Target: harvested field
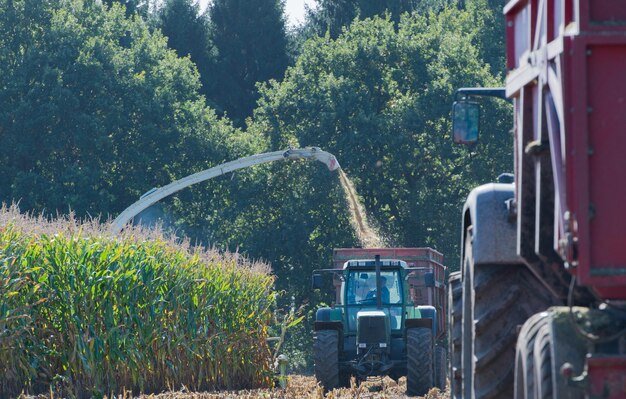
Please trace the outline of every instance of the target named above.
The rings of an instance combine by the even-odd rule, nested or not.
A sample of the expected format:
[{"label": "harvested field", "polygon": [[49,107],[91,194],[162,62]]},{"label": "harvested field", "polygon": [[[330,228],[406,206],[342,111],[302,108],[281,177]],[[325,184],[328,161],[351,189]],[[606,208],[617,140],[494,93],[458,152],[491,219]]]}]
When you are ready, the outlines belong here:
[{"label": "harvested field", "polygon": [[[389,378],[368,381],[356,387],[334,390],[324,395],[321,387],[316,384],[315,376],[289,375],[287,389],[267,389],[203,393],[182,391],[165,393],[157,395],[144,395],[140,398],[171,399],[288,399],[361,399],[388,398],[388,399],[405,398],[406,382],[402,377],[399,384]],[[433,388],[427,395],[420,398],[429,399],[449,399],[449,394],[440,392],[437,388]]]},{"label": "harvested field", "polygon": [[[324,395],[321,387],[317,385],[314,376],[289,375],[287,389],[265,389],[213,392],[190,392],[186,390],[168,392],[156,395],[141,395],[139,399],[379,399],[397,399],[412,398],[405,395],[406,385],[405,379],[401,378],[399,384],[389,378],[368,381],[356,387],[334,390]],[[437,388],[433,388],[427,395],[415,399],[450,399],[448,391],[442,393]],[[52,399],[51,396],[40,395],[36,397],[28,397],[28,399]],[[130,399],[134,396],[130,393],[118,396],[119,399]]]}]

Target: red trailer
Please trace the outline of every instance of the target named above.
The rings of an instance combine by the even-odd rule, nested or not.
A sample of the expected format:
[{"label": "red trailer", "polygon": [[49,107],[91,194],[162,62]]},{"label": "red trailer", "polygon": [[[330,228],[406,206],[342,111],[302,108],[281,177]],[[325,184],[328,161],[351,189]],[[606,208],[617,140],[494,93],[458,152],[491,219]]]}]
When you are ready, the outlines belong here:
[{"label": "red trailer", "polygon": [[[626,0],[511,0],[504,9],[506,21],[507,63],[506,96],[514,102],[515,184],[489,184],[472,190],[463,211],[461,276],[456,275],[449,281],[459,287],[450,307],[450,319],[462,333],[452,342],[453,396],[468,398],[626,398],[626,212],[621,208],[626,198],[626,19]],[[470,91],[455,106],[456,142],[474,142],[477,131],[463,125],[475,123]]]}]

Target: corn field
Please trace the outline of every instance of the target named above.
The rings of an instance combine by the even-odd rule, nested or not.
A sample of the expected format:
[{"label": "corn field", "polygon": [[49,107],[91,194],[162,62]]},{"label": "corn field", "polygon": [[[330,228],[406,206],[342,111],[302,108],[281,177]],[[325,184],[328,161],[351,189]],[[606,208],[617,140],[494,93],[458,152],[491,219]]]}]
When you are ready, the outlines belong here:
[{"label": "corn field", "polygon": [[177,243],[158,234],[132,229],[115,238],[95,222],[79,223],[71,217],[52,221],[23,215],[14,207],[1,207],[0,212],[0,377],[0,397],[45,393],[60,396],[90,397],[113,396],[120,392],[147,393],[184,388],[196,391],[223,389],[240,389],[266,386],[271,382],[270,355],[266,340],[275,298],[272,292],[273,281],[267,265],[251,262],[235,254],[225,254],[193,248],[185,243]]}]

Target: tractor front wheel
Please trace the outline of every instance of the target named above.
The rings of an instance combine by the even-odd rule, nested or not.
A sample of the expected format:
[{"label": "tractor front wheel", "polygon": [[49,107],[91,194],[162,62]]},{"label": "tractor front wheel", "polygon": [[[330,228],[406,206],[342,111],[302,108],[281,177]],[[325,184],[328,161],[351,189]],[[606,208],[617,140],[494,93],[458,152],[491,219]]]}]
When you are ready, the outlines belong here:
[{"label": "tractor front wheel", "polygon": [[414,396],[423,396],[434,386],[433,368],[433,338],[431,329],[423,327],[407,328],[407,395]]},{"label": "tractor front wheel", "polygon": [[337,330],[320,330],[315,333],[313,346],[314,358],[314,370],[317,381],[320,383],[326,392],[338,387],[340,383],[339,362],[339,335]]}]

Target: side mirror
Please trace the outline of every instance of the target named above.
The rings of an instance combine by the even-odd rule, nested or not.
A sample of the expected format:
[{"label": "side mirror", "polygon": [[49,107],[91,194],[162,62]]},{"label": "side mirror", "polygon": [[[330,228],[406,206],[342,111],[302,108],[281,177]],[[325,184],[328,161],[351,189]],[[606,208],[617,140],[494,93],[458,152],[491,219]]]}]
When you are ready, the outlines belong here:
[{"label": "side mirror", "polygon": [[452,111],[453,127],[453,141],[457,144],[473,144],[477,142],[478,138],[480,118],[480,107],[478,103],[463,100],[461,101],[454,102]]},{"label": "side mirror", "polygon": [[315,289],[321,289],[324,287],[322,275],[318,274],[314,274],[312,277],[312,288]]}]

